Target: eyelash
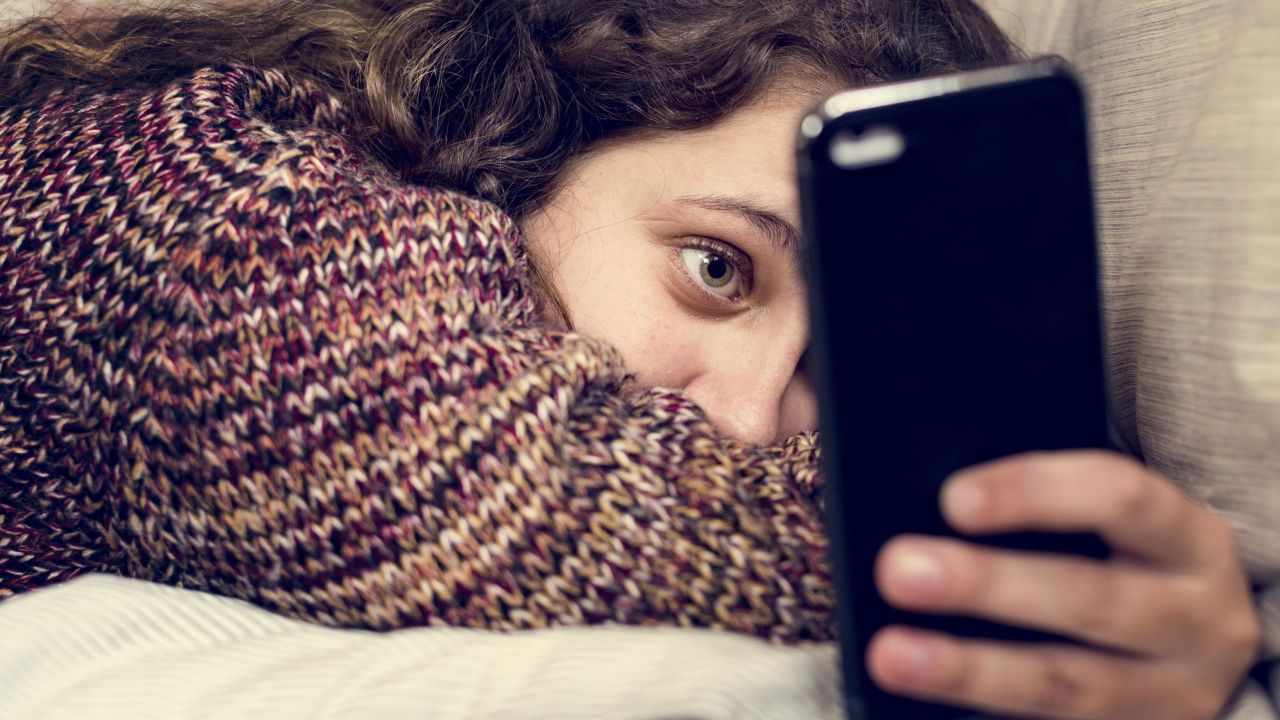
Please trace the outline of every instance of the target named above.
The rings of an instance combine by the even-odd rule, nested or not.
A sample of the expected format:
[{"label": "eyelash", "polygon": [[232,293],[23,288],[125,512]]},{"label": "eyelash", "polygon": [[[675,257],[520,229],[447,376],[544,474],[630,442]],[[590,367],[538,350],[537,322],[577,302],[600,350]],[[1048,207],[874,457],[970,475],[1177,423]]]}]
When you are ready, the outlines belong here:
[{"label": "eyelash", "polygon": [[[679,247],[675,255],[675,262],[678,269],[686,279],[702,293],[713,298],[719,302],[741,302],[744,297],[750,294],[753,286],[752,264],[749,256],[729,243],[701,236],[690,236],[685,238],[686,242]],[[740,277],[741,287],[738,298],[728,299],[710,292],[698,284],[694,278],[690,277],[680,257],[680,252],[687,249],[696,249],[712,253],[719,256],[731,264]]]}]

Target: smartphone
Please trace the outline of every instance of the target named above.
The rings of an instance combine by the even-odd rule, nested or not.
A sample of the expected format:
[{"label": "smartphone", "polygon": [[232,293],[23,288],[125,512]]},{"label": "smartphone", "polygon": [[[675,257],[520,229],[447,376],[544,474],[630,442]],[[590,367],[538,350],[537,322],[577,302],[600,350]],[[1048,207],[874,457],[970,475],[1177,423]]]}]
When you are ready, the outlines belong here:
[{"label": "smartphone", "polygon": [[[1025,451],[1114,447],[1105,360],[1084,100],[1081,88],[1064,64],[1045,61],[841,92],[830,97],[803,120],[800,134],[799,171],[812,323],[812,361],[821,414],[829,528],[849,711],[856,720],[976,718],[973,711],[912,701],[883,692],[870,680],[863,663],[867,642],[877,630],[891,622],[938,629],[954,634],[1037,642],[1049,636],[972,619],[904,613],[885,604],[873,585],[873,560],[885,541],[904,532],[954,536],[939,512],[938,495],[942,480],[960,468]],[[1108,550],[1095,535],[1026,534],[969,539],[1009,547],[1104,556]]]}]

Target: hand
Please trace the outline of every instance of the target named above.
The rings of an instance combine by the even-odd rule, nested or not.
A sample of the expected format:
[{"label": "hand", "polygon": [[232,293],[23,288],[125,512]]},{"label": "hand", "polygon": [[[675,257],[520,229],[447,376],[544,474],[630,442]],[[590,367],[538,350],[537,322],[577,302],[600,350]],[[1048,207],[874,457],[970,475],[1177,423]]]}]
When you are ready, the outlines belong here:
[{"label": "hand", "polygon": [[1114,554],[1106,560],[1002,550],[958,540],[920,536],[900,536],[887,543],[877,558],[876,583],[885,600],[900,608],[920,612],[968,615],[1069,636],[1082,644],[1002,642],[962,639],[930,631],[896,626],[883,629],[872,640],[867,651],[868,670],[877,683],[891,692],[971,707],[992,713],[1042,718],[1206,719],[1217,715],[1255,658],[1262,633],[1228,523],[1192,502],[1167,481],[1125,456],[1101,450],[1022,454],[964,470],[948,480],[940,496],[944,517],[958,532],[975,535],[1020,530],[1095,532],[1111,545]]}]

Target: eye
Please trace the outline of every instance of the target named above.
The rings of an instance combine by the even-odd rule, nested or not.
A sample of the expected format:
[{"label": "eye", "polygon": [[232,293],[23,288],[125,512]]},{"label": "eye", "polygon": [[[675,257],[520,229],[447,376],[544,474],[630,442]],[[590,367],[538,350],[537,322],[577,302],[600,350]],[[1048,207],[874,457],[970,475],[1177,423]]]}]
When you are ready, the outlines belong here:
[{"label": "eye", "polygon": [[727,299],[732,299],[739,295],[743,285],[742,274],[731,259],[713,249],[695,246],[681,249],[680,254],[684,266],[694,280],[707,291]]}]

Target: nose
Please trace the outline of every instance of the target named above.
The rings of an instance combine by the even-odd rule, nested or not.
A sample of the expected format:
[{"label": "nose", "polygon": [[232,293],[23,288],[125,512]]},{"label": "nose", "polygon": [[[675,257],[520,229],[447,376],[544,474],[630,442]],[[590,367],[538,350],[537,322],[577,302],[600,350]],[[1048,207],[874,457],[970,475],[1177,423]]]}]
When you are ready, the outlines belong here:
[{"label": "nose", "polygon": [[685,387],[686,393],[706,411],[711,421],[722,433],[753,444],[765,444],[778,440],[784,435],[816,427],[816,405],[803,360],[808,337],[800,337],[790,342],[778,342],[775,335],[765,347],[751,348],[737,347],[730,357],[722,357]]}]

